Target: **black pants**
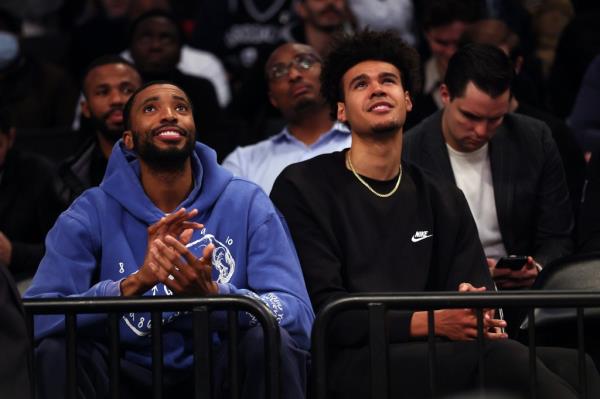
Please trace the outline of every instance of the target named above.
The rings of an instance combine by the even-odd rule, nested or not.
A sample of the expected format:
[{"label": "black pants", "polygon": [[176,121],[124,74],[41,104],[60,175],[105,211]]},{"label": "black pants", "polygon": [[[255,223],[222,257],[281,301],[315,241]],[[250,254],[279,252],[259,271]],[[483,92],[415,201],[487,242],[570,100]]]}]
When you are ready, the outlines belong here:
[{"label": "black pants", "polygon": [[[77,385],[78,398],[93,399],[109,397],[109,384],[107,351],[106,346],[95,341],[79,339],[77,350],[78,360]],[[39,399],[66,398],[66,382],[65,340],[61,337],[51,337],[42,340],[36,349],[36,370]],[[240,372],[240,390],[242,398],[262,399],[266,397],[264,382],[263,334],[261,327],[254,327],[240,334],[239,348]],[[298,348],[285,330],[281,329],[281,348],[280,353],[282,398],[291,399],[304,399],[306,395],[307,372],[309,357],[308,352]],[[121,358],[120,394],[122,399],[147,399],[152,397],[152,375],[151,370]],[[194,385],[191,370],[173,373],[165,370],[163,397],[182,399],[193,397]],[[228,397],[227,341],[214,351],[212,373],[215,398]]]},{"label": "black pants", "polygon": [[[485,378],[484,385],[487,392],[503,392],[517,398],[528,398],[530,393],[529,352],[527,347],[513,340],[486,341],[484,350]],[[476,341],[458,342],[438,341],[436,345],[437,360],[436,375],[436,395],[445,395],[476,391],[479,382],[478,359],[478,345]],[[428,386],[429,379],[427,342],[409,342],[390,345],[389,361],[391,398],[431,398]],[[577,371],[577,351],[560,348],[537,348],[537,398],[576,398],[579,385]],[[329,398],[353,398],[368,399],[370,395],[369,354],[368,347],[345,349],[336,353],[328,367]],[[590,398],[600,398],[600,390],[598,373],[592,361],[586,357],[588,374],[588,392]]]}]

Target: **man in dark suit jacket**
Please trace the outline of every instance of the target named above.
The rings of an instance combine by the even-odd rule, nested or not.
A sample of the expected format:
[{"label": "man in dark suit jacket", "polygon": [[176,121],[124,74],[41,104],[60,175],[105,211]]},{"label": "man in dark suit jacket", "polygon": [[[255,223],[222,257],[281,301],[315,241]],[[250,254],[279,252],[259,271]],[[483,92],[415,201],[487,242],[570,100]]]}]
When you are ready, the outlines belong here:
[{"label": "man in dark suit jacket", "polygon": [[[511,96],[510,88],[513,72],[511,63],[502,51],[492,46],[480,44],[470,44],[459,50],[450,61],[444,84],[441,89],[444,107],[405,134],[403,159],[457,184],[464,191],[475,219],[492,275],[500,288],[526,288],[531,286],[541,268],[553,260],[571,253],[572,246],[573,217],[562,163],[549,129],[544,123],[529,117],[508,113]],[[501,256],[512,255],[527,255],[527,260],[519,270],[496,268],[496,263]]]}]

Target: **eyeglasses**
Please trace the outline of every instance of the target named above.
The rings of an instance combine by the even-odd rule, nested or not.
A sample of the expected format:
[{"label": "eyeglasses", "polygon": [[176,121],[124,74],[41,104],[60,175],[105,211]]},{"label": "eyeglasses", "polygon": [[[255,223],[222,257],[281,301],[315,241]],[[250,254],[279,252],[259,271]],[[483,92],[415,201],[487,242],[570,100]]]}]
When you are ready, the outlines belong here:
[{"label": "eyeglasses", "polygon": [[281,63],[275,64],[268,70],[267,76],[270,81],[275,81],[280,80],[289,74],[289,72],[292,66],[298,71],[304,71],[308,70],[313,67],[316,63],[320,63],[320,59],[316,56],[312,54],[307,53],[305,54],[300,54],[296,55],[290,63],[286,64]]}]

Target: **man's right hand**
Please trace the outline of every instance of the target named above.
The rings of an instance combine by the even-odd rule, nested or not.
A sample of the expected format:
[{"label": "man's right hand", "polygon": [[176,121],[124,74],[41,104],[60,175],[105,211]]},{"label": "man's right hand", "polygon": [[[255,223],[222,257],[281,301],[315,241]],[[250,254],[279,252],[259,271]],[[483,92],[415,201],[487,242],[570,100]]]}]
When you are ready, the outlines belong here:
[{"label": "man's right hand", "polygon": [[[434,311],[435,335],[442,336],[454,341],[473,340],[477,338],[478,332],[476,310],[472,309],[443,309]],[[506,328],[506,321],[499,319],[494,319],[494,309],[483,309],[483,320],[484,324],[483,329],[485,338],[492,340],[505,339],[509,336],[500,329]],[[428,325],[427,312],[415,312],[411,321],[411,336],[426,336],[428,333]],[[458,290],[460,292],[482,292],[486,290],[485,287],[475,287],[468,283],[460,283]]]},{"label": "man's right hand", "polygon": [[121,283],[121,292],[123,296],[130,296],[141,295],[159,282],[158,276],[154,272],[150,266],[150,263],[154,262],[154,258],[152,249],[157,239],[162,239],[168,235],[178,238],[184,245],[189,242],[194,230],[198,230],[203,228],[203,224],[189,221],[199,213],[196,209],[187,212],[184,207],[177,211],[162,217],[159,221],[148,227],[147,232],[147,248],[144,261],[138,272],[127,277]]}]

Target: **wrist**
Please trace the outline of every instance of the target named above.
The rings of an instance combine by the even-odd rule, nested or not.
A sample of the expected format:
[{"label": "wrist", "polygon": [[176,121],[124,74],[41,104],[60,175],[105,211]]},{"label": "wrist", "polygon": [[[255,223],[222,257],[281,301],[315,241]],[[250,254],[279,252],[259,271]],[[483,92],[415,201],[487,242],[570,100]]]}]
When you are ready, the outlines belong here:
[{"label": "wrist", "polygon": [[139,271],[138,273],[132,274],[120,281],[120,291],[122,296],[135,296],[140,295],[144,293],[149,290],[152,286],[147,283],[143,282],[139,275]]}]

